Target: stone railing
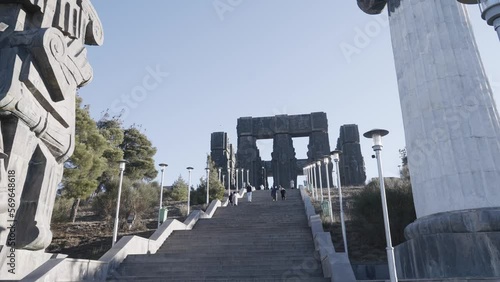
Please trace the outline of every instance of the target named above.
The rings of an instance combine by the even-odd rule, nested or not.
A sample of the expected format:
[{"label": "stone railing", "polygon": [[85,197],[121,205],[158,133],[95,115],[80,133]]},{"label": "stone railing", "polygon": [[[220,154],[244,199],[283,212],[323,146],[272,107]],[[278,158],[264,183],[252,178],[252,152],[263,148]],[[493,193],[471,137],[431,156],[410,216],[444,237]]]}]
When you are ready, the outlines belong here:
[{"label": "stone railing", "polygon": [[[83,280],[90,281],[94,280],[101,281],[106,279],[121,263],[128,255],[147,254],[155,254],[174,230],[191,230],[200,218],[211,218],[214,214],[218,207],[223,207],[228,205],[227,197],[223,202],[216,200],[212,201],[206,211],[196,210],[191,212],[184,222],[173,219],[168,219],[152,234],[150,238],[146,238],[135,236],[124,236],[107,252],[98,260],[77,259],[67,258],[55,258],[49,260],[23,278],[21,281],[79,281]],[[238,194],[238,198],[242,198],[246,191],[245,189],[241,189]]]},{"label": "stone railing", "polygon": [[348,257],[346,253],[336,253],[332,241],[331,234],[328,232],[324,232],[322,222],[320,216],[316,214],[315,209],[308,194],[304,188],[300,188],[300,192],[305,208],[306,215],[308,219],[308,223],[311,228],[312,233],[316,250],[319,254],[323,270],[324,276],[331,279],[331,281],[338,282],[355,282],[356,280],[353,270]]}]

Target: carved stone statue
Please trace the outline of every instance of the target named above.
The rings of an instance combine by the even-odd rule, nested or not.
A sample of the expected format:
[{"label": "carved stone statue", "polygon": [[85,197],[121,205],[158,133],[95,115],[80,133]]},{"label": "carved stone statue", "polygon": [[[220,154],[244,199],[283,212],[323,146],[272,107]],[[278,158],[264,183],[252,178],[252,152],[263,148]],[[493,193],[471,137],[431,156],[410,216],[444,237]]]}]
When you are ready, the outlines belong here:
[{"label": "carved stone statue", "polygon": [[75,120],[75,100],[76,90],[91,81],[93,74],[92,69],[87,60],[85,45],[101,45],[103,41],[103,33],[102,26],[94,8],[89,0],[0,0],[0,7],[0,246],[5,245],[18,249],[39,250],[46,248],[51,242],[50,222],[57,186],[61,182],[64,161],[70,157],[74,148]]}]

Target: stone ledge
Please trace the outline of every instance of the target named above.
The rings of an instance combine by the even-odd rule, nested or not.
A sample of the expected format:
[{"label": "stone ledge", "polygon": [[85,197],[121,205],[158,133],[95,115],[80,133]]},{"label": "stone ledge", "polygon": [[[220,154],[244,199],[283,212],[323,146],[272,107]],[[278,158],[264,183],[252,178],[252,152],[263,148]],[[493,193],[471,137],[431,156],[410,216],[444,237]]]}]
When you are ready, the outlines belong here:
[{"label": "stone ledge", "polygon": [[331,279],[332,282],[355,282],[356,280],[353,270],[348,257],[345,253],[336,253],[332,241],[331,236],[329,232],[324,232],[320,216],[316,214],[311,202],[310,198],[304,188],[300,188],[300,192],[305,208],[306,214],[311,231],[313,235],[315,248],[319,254],[324,276]]},{"label": "stone ledge", "polygon": [[439,213],[423,217],[416,220],[405,228],[405,237],[409,240],[424,235],[447,233],[462,233],[485,232],[500,232],[500,221],[497,219],[500,218],[500,208],[496,207],[497,208],[488,208],[464,210],[454,211]]},{"label": "stone ledge", "polygon": [[420,236],[405,242],[395,247],[396,264],[398,272],[398,277],[406,279],[428,279],[442,277],[452,277],[455,279],[483,278],[500,277],[500,232],[480,232],[476,233],[449,233],[426,235]]}]

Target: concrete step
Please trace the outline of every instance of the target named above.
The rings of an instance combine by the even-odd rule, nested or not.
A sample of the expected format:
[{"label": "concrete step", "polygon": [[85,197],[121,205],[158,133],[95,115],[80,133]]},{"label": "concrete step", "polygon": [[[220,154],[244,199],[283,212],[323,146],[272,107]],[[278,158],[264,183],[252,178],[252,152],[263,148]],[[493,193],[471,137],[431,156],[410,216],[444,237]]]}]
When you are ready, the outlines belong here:
[{"label": "concrete step", "polygon": [[[270,262],[277,263],[275,264],[284,263],[303,262],[307,257],[301,256],[292,256],[285,258],[280,256],[268,257],[262,256],[258,258],[251,259],[251,257],[243,257],[237,254],[224,257],[215,257],[211,260],[217,263],[225,263],[238,264],[241,262],[246,264],[250,264],[257,263],[266,265]],[[126,263],[177,263],[196,262],[205,263],[207,259],[207,256],[185,257],[180,257],[175,255],[169,254],[164,254],[158,255],[149,255],[145,257],[142,255],[129,255],[125,260]]]},{"label": "concrete step", "polygon": [[[200,277],[221,276],[230,277],[239,276],[243,277],[254,276],[268,276],[275,275],[279,276],[286,275],[286,273],[293,273],[293,268],[282,268],[274,269],[266,268],[262,269],[256,268],[243,268],[239,267],[233,267],[230,269],[225,268],[215,269],[198,269],[198,267],[190,267],[190,269],[180,270],[166,270],[149,268],[140,270],[125,268],[118,271],[118,275],[129,276],[135,276],[140,277],[145,276],[174,277],[178,279],[181,277]],[[320,277],[323,275],[321,269],[307,269],[307,275],[310,276]]]},{"label": "concrete step", "polygon": [[144,281],[167,281],[171,282],[202,281],[217,282],[221,281],[228,282],[236,281],[245,282],[258,282],[291,281],[299,281],[318,282],[322,282],[331,281],[327,278],[326,278],[304,274],[298,275],[272,275],[234,276],[226,276],[221,274],[217,276],[184,276],[180,277],[164,276],[156,277],[158,276],[144,276],[140,277],[134,276],[121,276],[116,279],[111,279],[108,281],[133,281],[137,282]]},{"label": "concrete step", "polygon": [[211,219],[200,219],[191,231],[174,231],[157,253],[148,255],[129,255],[111,277],[111,281],[242,281],[330,281],[325,279],[314,246],[311,231],[308,226],[303,205],[298,190],[293,190],[287,193],[288,201],[271,202],[270,191],[254,191],[252,204],[241,198],[238,206],[219,208]]}]

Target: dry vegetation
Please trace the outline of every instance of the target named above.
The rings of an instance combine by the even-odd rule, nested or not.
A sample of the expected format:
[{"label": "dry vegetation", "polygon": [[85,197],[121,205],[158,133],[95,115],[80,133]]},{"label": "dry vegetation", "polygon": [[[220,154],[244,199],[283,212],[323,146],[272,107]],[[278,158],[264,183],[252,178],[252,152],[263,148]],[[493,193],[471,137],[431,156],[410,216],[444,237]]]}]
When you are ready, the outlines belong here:
[{"label": "dry vegetation", "polygon": [[[89,203],[81,207],[77,219],[75,223],[66,222],[54,223],[52,225],[53,239],[51,244],[46,250],[46,252],[67,254],[70,258],[98,259],[111,248],[113,224],[113,218],[103,218],[95,214]],[[156,231],[157,225],[157,211],[148,214],[143,217],[147,218],[138,221],[129,229],[125,220],[120,221],[120,227],[118,239],[126,235],[133,235],[148,238]],[[168,218],[183,221],[185,220],[186,206],[184,202],[171,202],[168,206]],[[192,209],[199,209],[203,206],[192,206]]]}]

